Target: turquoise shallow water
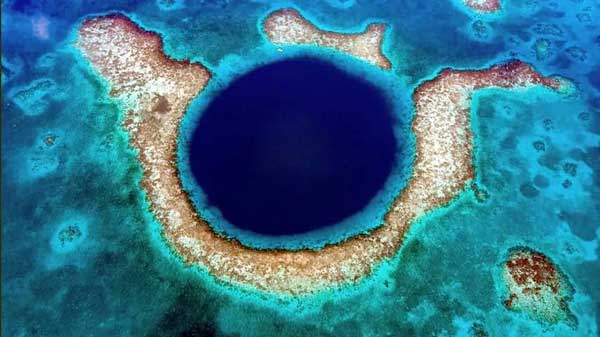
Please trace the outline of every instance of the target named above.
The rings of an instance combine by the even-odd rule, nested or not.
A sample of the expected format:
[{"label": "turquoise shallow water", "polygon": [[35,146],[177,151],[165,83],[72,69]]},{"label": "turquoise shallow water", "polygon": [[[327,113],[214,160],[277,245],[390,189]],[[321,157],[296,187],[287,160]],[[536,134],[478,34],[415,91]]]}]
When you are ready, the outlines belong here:
[{"label": "turquoise shallow water", "polygon": [[[2,2],[2,334],[8,336],[383,336],[474,336],[473,323],[480,324],[489,336],[597,336],[600,323],[600,264],[599,260],[600,220],[600,30],[596,22],[600,14],[598,1],[503,1],[505,10],[499,15],[477,17],[452,0],[422,2],[404,1],[329,1],[261,2],[193,1],[126,3]],[[480,68],[515,57],[532,64],[544,74],[559,74],[573,80],[579,90],[568,98],[539,89],[516,92],[489,89],[476,94],[472,114],[475,134],[477,182],[491,197],[481,204],[466,190],[451,206],[436,211],[413,225],[399,253],[358,286],[299,299],[279,299],[224,287],[202,271],[184,266],[162,240],[139,184],[142,172],[120,123],[123,116],[118,102],[108,98],[106,85],[83,61],[72,45],[75,30],[82,17],[119,9],[144,27],[160,33],[171,58],[201,61],[217,75],[205,95],[240,73],[278,55],[258,30],[258,23],[270,10],[293,5],[321,27],[339,31],[360,31],[367,22],[385,21],[390,27],[383,50],[393,63],[392,73],[373,80],[393,82],[399,112],[412,115],[410,95],[422,80],[432,78],[441,67]],[[499,267],[509,248],[523,244],[545,253],[564,271],[576,290],[570,308],[579,321],[575,329],[564,324],[546,325],[504,308]],[[316,48],[286,48],[286,53],[311,53],[337,59],[340,64],[376,77],[380,72],[348,57]],[[48,21],[48,35],[32,30],[32,22]],[[195,116],[187,116],[182,127],[192,127]],[[207,104],[201,95],[192,104]],[[30,95],[16,95],[27,88]]]}]

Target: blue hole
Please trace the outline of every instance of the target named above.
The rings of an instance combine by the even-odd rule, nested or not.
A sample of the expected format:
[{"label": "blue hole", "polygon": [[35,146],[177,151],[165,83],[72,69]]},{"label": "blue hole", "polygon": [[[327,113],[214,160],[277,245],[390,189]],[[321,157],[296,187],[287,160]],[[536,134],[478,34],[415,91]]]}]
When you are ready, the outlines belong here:
[{"label": "blue hole", "polygon": [[301,57],[277,62],[257,68],[237,79],[215,97],[203,112],[188,148],[192,174],[206,195],[208,203],[220,210],[224,218],[233,225],[245,230],[267,235],[282,235],[299,234],[333,225],[364,208],[384,185],[394,166],[399,145],[393,131],[394,120],[391,106],[382,91],[370,83],[339,69],[333,64],[310,57]]}]

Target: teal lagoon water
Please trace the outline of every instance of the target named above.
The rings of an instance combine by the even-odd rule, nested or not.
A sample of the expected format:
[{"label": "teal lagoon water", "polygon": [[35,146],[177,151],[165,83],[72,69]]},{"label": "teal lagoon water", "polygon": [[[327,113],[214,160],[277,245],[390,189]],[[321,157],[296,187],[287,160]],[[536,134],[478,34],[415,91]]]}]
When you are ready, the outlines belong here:
[{"label": "teal lagoon water", "polygon": [[[523,2],[506,0],[501,15],[476,16],[452,0],[421,2],[392,0],[388,1],[200,2],[62,2],[5,1],[2,5],[2,332],[6,336],[439,336],[474,336],[473,325],[480,326],[491,336],[597,336],[600,323],[600,264],[598,260],[600,233],[600,88],[598,80],[600,53],[599,4],[592,0]],[[409,121],[412,114],[411,93],[423,80],[431,78],[442,68],[481,68],[516,57],[531,64],[544,74],[558,74],[571,79],[579,90],[568,98],[537,89],[518,92],[487,90],[476,94],[472,113],[476,152],[477,183],[489,193],[489,199],[481,204],[467,190],[450,205],[414,223],[396,257],[376,270],[374,275],[358,286],[301,299],[283,300],[226,287],[201,270],[184,266],[163,241],[140,186],[141,168],[120,125],[123,115],[119,103],[109,98],[106,83],[86,64],[72,44],[77,27],[86,16],[121,10],[147,29],[160,33],[171,58],[201,61],[215,73],[215,83],[189,109],[204,107],[218,90],[239,75],[282,56],[265,39],[259,28],[260,21],[272,9],[293,6],[322,28],[350,32],[361,31],[368,22],[382,21],[389,25],[384,51],[394,66],[389,74],[337,53],[316,48],[286,48],[285,55],[314,55],[329,58],[342,68],[351,68],[395,93],[393,110],[400,121]],[[563,270],[576,290],[570,307],[579,322],[575,328],[562,324],[548,325],[504,308],[499,266],[509,248],[523,244],[547,254]],[[396,167],[367,216],[382,214],[402,182],[403,167]],[[337,240],[365,229],[351,223],[344,233],[336,229]],[[197,120],[192,113],[181,127],[193,128]],[[393,125],[395,134],[406,134],[408,124]],[[256,237],[255,245],[269,244]],[[306,237],[292,245],[308,242]]]}]

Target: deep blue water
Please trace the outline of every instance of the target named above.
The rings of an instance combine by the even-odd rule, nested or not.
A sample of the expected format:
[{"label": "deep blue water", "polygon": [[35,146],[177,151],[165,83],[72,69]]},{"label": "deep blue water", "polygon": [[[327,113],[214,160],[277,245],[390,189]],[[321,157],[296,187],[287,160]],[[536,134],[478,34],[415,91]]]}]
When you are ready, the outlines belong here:
[{"label": "deep blue water", "polygon": [[332,64],[313,58],[306,57],[276,62],[256,69],[234,81],[215,98],[203,113],[189,148],[189,156],[194,176],[206,194],[209,204],[219,209],[228,222],[245,230],[268,235],[286,235],[302,233],[334,224],[362,209],[383,186],[393,167],[397,146],[392,127],[393,123],[390,105],[382,92],[372,84],[339,69]]}]

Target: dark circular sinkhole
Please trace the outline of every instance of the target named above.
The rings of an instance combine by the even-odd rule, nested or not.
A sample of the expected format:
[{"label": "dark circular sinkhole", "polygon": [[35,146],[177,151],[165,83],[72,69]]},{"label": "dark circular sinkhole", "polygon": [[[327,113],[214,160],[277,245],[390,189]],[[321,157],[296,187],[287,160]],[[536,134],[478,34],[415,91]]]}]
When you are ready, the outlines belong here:
[{"label": "dark circular sinkhole", "polygon": [[228,87],[219,92],[203,112],[188,148],[192,174],[206,195],[208,204],[220,210],[226,221],[239,228],[266,235],[287,235],[304,233],[335,224],[364,208],[384,185],[393,168],[398,145],[394,134],[392,108],[382,91],[371,83],[348,73],[327,62],[307,56],[275,62],[255,69],[233,81]]}]

